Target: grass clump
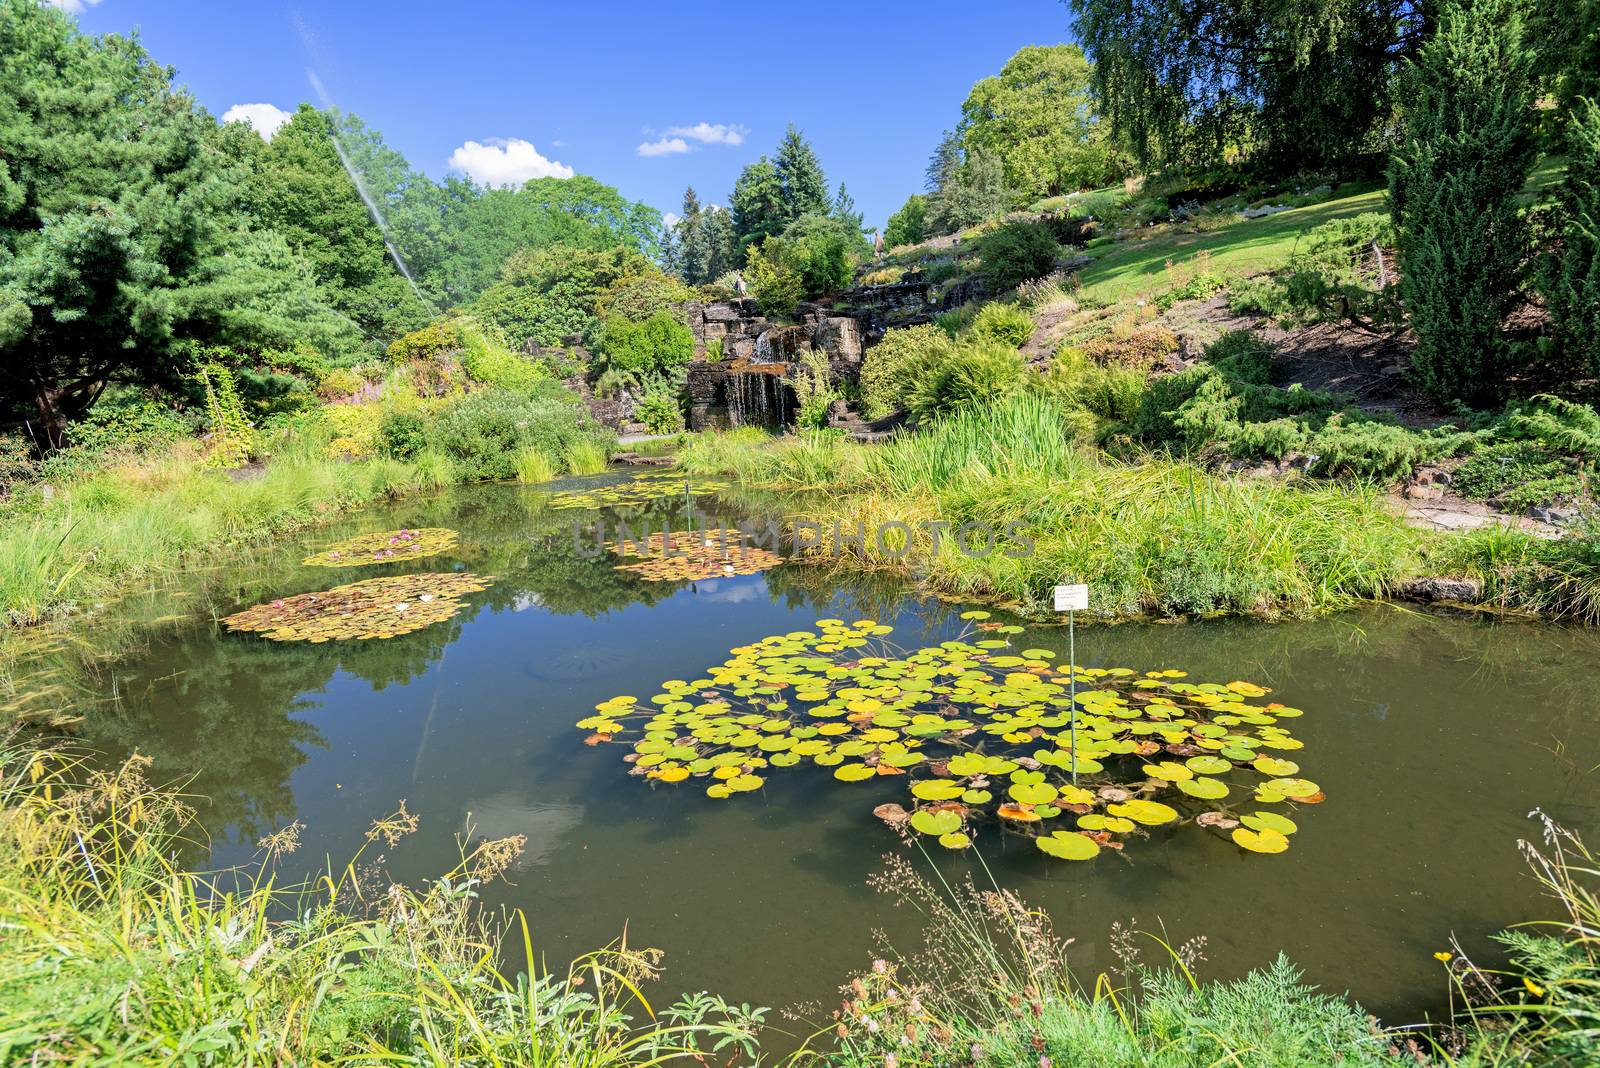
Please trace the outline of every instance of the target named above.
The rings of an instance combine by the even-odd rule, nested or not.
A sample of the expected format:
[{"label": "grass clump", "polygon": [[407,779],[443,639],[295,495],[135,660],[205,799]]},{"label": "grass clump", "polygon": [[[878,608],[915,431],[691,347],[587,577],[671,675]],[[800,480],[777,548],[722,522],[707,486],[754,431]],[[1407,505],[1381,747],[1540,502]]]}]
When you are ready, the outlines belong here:
[{"label": "grass clump", "polygon": [[[834,442],[825,461],[799,470],[797,450],[746,437],[706,436],[685,448],[684,464],[699,473],[726,473],[779,490],[825,490],[786,502],[794,519],[873,531],[890,522],[907,523],[914,532],[904,552],[868,537],[858,563],[904,571],[945,592],[1015,605],[1024,612],[1047,614],[1046,593],[1062,576],[1095,575],[1097,612],[1107,617],[1228,613],[1311,614],[1382,594],[1409,566],[1419,537],[1386,508],[1378,492],[1216,477],[1192,465],[1158,458],[1135,464],[1114,463],[1076,445],[1078,422],[1058,398],[1026,392],[938,419],[925,430],[873,447]],[[995,533],[997,549],[982,555],[965,552],[947,532],[973,522]]]},{"label": "grass clump", "polygon": [[978,312],[971,325],[971,333],[977,337],[1002,343],[1019,349],[1033,333],[1035,324],[1031,315],[1023,308],[1016,305],[996,302],[986,305]]},{"label": "grass clump", "polygon": [[[638,986],[657,975],[660,953],[617,946],[582,957],[564,971],[544,972],[521,912],[494,923],[477,906],[479,887],[499,876],[523,849],[522,836],[464,844],[457,867],[419,889],[379,882],[361,852],[395,848],[418,824],[406,807],[375,821],[358,856],[307,886],[283,882],[277,868],[298,847],[299,823],[262,839],[256,865],[207,874],[185,870],[172,861],[192,831],[192,811],[178,794],[146,782],[147,759],[136,757],[114,771],[95,771],[63,754],[11,752],[0,759],[0,982],[6,992],[5,1052],[18,1063],[144,1064],[491,1064],[565,1068],[614,1068],[651,1064],[694,1050],[752,1051],[762,1011],[737,1008],[705,994],[653,1011]],[[523,975],[499,967],[494,946],[521,945]]]}]

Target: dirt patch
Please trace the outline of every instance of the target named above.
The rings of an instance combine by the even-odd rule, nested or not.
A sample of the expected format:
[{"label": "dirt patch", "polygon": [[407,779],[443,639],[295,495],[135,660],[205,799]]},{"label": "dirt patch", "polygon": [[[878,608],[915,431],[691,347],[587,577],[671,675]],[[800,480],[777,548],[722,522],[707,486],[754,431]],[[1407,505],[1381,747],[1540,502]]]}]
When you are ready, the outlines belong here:
[{"label": "dirt patch", "polygon": [[1034,322],[1034,330],[1021,349],[1024,360],[1030,364],[1047,364],[1072,331],[1072,326],[1079,310],[1077,302],[1069,299],[1049,304],[1031,312]]}]

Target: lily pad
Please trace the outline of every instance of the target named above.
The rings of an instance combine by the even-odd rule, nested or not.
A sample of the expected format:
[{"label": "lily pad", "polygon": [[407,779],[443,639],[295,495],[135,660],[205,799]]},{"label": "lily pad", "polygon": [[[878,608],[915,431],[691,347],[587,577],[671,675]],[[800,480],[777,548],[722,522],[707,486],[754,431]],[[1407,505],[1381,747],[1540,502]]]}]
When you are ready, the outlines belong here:
[{"label": "lily pad", "polygon": [[1084,835],[1068,831],[1056,831],[1049,835],[1041,836],[1035,840],[1037,848],[1051,856],[1068,860],[1088,860],[1098,855],[1101,849],[1098,843]]}]

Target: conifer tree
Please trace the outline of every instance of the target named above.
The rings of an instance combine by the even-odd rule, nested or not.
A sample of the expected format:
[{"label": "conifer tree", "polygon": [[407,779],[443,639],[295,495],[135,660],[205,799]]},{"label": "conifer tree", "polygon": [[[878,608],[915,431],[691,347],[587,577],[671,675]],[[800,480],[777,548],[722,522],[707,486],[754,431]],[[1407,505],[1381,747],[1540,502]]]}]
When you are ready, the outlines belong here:
[{"label": "conifer tree", "polygon": [[1515,365],[1515,353],[1502,325],[1520,298],[1530,237],[1517,200],[1537,157],[1532,128],[1534,91],[1531,59],[1518,0],[1446,0],[1435,32],[1405,73],[1404,99],[1410,101],[1405,139],[1389,170],[1391,206],[1399,237],[1401,292],[1417,341],[1412,363],[1417,381],[1434,399],[1482,404],[1497,399]]},{"label": "conifer tree", "polygon": [[830,206],[827,182],[823,171],[812,147],[799,130],[790,123],[778,147],[775,164],[782,187],[787,214],[786,223],[808,214],[826,214]]}]

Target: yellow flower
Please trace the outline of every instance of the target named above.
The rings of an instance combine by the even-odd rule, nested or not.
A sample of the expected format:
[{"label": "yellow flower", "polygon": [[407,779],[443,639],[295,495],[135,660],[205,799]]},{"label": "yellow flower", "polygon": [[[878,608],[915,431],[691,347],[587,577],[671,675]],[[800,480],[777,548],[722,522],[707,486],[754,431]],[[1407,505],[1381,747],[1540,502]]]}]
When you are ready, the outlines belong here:
[{"label": "yellow flower", "polygon": [[1436,952],[1432,955],[1439,961],[1447,963],[1453,959],[1453,953],[1441,951],[1440,952]]},{"label": "yellow flower", "polygon": [[1544,997],[1546,993],[1546,989],[1536,983],[1531,979],[1525,977],[1523,981],[1525,987],[1534,997]]}]

